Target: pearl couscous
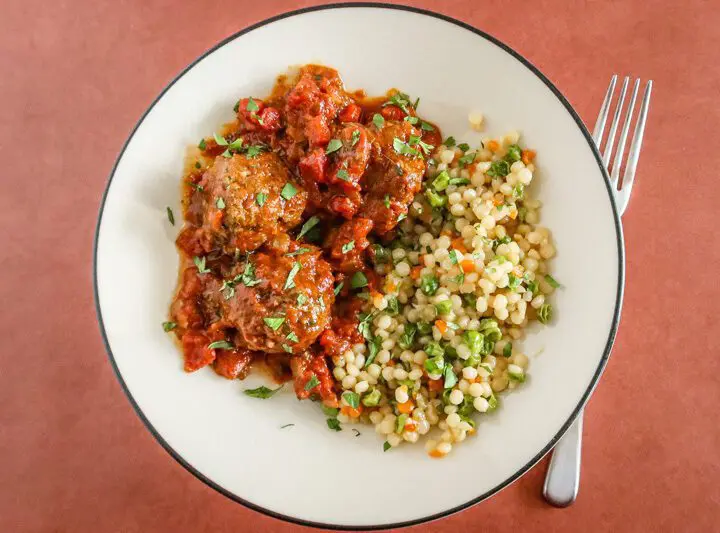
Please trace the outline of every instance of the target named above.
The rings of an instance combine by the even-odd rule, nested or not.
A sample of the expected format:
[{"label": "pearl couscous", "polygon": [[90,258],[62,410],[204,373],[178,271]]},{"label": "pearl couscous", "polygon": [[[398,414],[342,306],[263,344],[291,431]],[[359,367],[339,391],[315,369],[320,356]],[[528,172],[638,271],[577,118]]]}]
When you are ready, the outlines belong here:
[{"label": "pearl couscous", "polygon": [[[370,423],[385,440],[384,450],[423,439],[430,457],[444,457],[457,444],[476,432],[482,415],[499,408],[499,395],[524,383],[530,359],[520,349],[526,326],[535,319],[546,325],[552,318],[552,306],[548,301],[558,284],[550,274],[547,263],[556,253],[549,230],[539,225],[541,201],[530,198],[527,188],[533,181],[535,152],[518,147],[519,133],[511,132],[499,139],[485,139],[475,151],[451,138],[435,149],[429,161],[423,188],[412,203],[408,217],[398,227],[397,237],[386,247],[375,245],[375,272],[381,276],[381,292],[367,293],[368,303],[359,326],[367,342],[334,358],[333,374],[343,391],[341,404],[352,408],[337,416],[342,423]],[[482,114],[471,114],[472,126],[477,129],[482,125]]]}]

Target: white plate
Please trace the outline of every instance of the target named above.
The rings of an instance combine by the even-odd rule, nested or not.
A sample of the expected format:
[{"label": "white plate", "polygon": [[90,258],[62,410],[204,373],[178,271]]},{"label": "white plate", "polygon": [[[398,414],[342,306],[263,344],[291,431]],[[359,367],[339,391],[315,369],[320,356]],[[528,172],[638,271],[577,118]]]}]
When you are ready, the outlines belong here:
[{"label": "white plate", "polygon": [[[203,55],[166,88],[141,119],[120,154],[103,200],[96,236],[95,285],[98,314],[112,364],[136,411],[166,450],[197,477],[237,501],[268,514],[299,523],[338,528],[376,528],[406,525],[443,516],[485,499],[521,476],[552,447],[590,396],[609,355],[620,312],[624,272],[621,229],[605,172],[589,135],[571,106],[541,73],[511,49],[478,30],[441,15],[398,6],[359,5],[312,8],[280,16],[239,32]],[[290,389],[265,402],[241,394],[241,390],[258,383],[257,376],[244,383],[225,380],[208,369],[192,374],[183,373],[180,352],[161,327],[175,286],[178,257],[173,241],[177,230],[166,221],[165,206],[180,214],[179,185],[185,148],[231,119],[234,102],[241,96],[268,94],[276,76],[292,65],[317,62],[338,68],[349,89],[363,88],[376,96],[395,86],[420,99],[420,115],[439,124],[446,135],[477,142],[467,127],[467,112],[480,109],[487,118],[487,132],[498,134],[518,128],[526,145],[538,151],[539,172],[534,194],[544,202],[542,223],[552,229],[559,253],[552,270],[565,287],[555,295],[556,323],[533,334],[524,346],[531,357],[529,381],[502,400],[501,410],[481,421],[478,433],[442,460],[429,460],[420,444],[382,453],[382,440],[368,427],[356,438],[350,430],[330,432],[316,404],[296,401]]]}]

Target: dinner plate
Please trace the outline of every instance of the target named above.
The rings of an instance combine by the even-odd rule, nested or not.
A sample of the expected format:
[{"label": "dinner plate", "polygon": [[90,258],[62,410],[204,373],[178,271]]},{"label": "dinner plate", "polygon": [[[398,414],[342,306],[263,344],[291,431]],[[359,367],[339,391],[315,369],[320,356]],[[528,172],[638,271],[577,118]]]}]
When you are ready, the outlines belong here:
[{"label": "dinner plate", "polygon": [[[624,272],[622,234],[607,175],[588,132],[568,102],[544,75],[509,47],[481,31],[445,16],[408,7],[368,4],[344,4],[305,9],[275,17],[238,32],[199,57],[162,91],[136,125],[114,166],[102,202],[96,234],[94,273],[98,317],[113,367],[136,412],[163,447],[200,480],[246,506],[289,521],[324,527],[372,529],[408,525],[444,516],[483,500],[515,481],[552,448],[588,399],[608,359],[620,313]],[[467,112],[478,109],[486,116],[486,133],[499,135],[513,128],[521,132],[521,143],[538,151],[534,196],[543,201],[542,224],[552,229],[558,253],[551,270],[563,286],[554,296],[555,318],[551,326],[532,329],[523,349],[530,357],[528,382],[502,399],[500,409],[480,421],[477,432],[440,461],[427,457],[422,445],[405,445],[383,453],[382,440],[369,426],[330,432],[317,403],[297,401],[290,388],[265,401],[242,395],[242,390],[264,382],[256,375],[243,382],[225,380],[209,369],[186,375],[176,343],[162,328],[177,280],[178,255],[173,241],[179,228],[167,223],[166,205],[180,213],[180,180],[186,148],[233,118],[233,106],[240,96],[266,96],[280,72],[311,61],[338,68],[349,90],[361,88],[376,96],[395,86],[420,99],[420,115],[438,124],[445,134],[477,144],[481,138],[468,127]]]}]

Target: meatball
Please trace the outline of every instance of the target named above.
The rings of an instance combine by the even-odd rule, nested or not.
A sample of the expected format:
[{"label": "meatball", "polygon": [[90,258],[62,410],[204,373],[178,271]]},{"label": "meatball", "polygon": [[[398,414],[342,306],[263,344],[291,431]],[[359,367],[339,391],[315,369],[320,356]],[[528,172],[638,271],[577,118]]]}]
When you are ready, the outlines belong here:
[{"label": "meatball", "polygon": [[281,353],[298,354],[309,347],[330,322],[334,296],[334,280],[329,263],[321,258],[321,250],[306,246],[300,248],[296,246],[296,251],[283,254],[276,251],[251,254],[244,264],[238,265],[233,272],[233,277],[214,291],[222,309],[223,325],[237,330],[235,343],[250,350],[271,353]]},{"label": "meatball", "polygon": [[[395,227],[400,217],[407,214],[408,207],[421,187],[423,175],[426,169],[426,162],[420,153],[421,147],[417,144],[409,146],[412,139],[420,139],[421,132],[406,121],[396,122],[387,121],[384,126],[377,134],[373,143],[373,163],[364,177],[365,201],[357,216],[370,219],[374,222],[374,231],[379,235],[383,235]],[[418,155],[403,155],[394,148],[398,142],[411,149],[418,151]]]},{"label": "meatball", "polygon": [[307,201],[307,194],[300,185],[291,180],[289,172],[278,156],[272,152],[263,152],[253,157],[243,154],[236,154],[229,158],[218,156],[213,165],[204,175],[200,183],[204,200],[203,225],[202,230],[211,246],[223,248],[227,253],[234,254],[236,249],[243,253],[254,250],[279,233],[288,230],[299,223]]}]

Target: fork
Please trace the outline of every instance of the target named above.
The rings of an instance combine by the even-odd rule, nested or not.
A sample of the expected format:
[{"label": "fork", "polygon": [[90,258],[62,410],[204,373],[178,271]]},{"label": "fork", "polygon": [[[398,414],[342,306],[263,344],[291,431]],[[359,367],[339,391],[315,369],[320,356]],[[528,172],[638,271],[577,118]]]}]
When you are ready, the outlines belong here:
[{"label": "fork", "polygon": [[[626,76],[623,82],[609,131],[603,147],[603,136],[607,119],[609,115],[618,76],[613,74],[594,128],[592,137],[598,149],[602,154],[602,162],[610,173],[610,180],[619,215],[623,214],[627,207],[633,185],[645,128],[652,88],[652,79],[646,84],[623,175],[620,182],[620,173],[623,166],[623,158],[640,84],[639,77],[635,80],[629,104],[627,108],[616,152],[613,159],[614,143],[631,77]],[[583,412],[581,411],[572,425],[554,448],[544,483],[543,494],[546,500],[551,504],[558,507],[565,507],[571,505],[577,497],[580,476]]]}]

